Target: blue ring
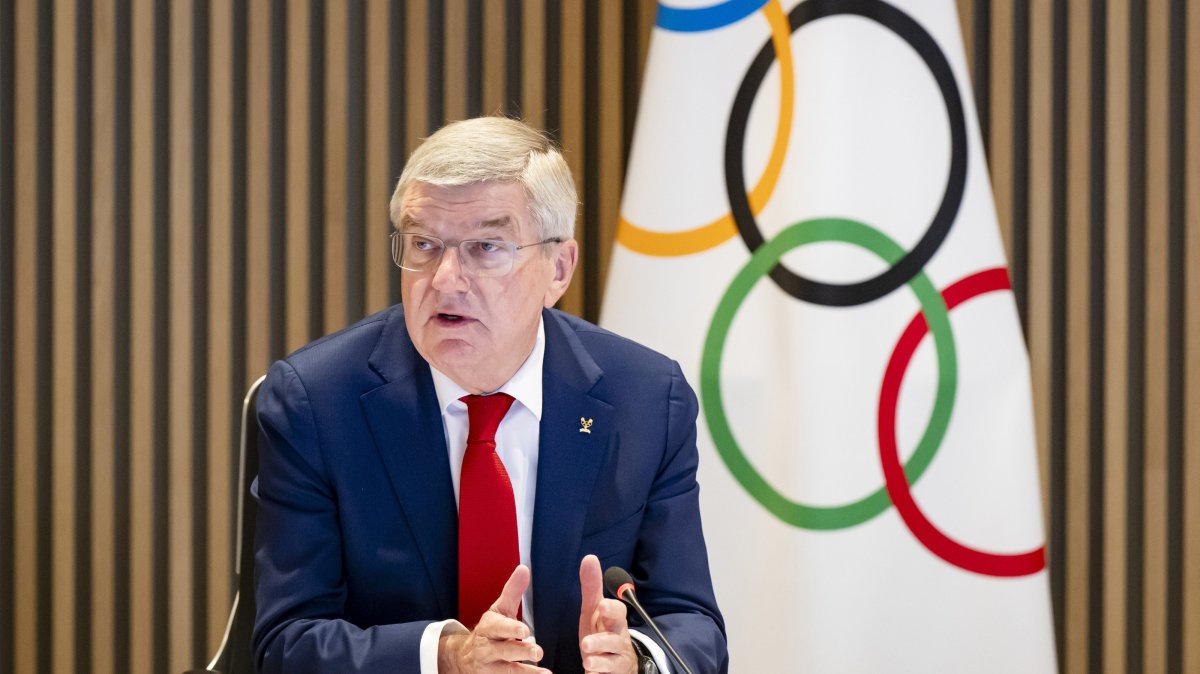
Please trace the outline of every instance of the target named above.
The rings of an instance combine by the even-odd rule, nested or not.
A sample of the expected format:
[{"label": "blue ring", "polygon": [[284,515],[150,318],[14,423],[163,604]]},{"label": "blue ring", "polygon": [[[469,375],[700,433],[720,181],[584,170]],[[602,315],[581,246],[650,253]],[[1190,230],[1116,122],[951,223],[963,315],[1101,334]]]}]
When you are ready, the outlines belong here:
[{"label": "blue ring", "polygon": [[707,7],[686,9],[673,7],[658,3],[656,26],[662,29],[679,32],[699,32],[719,28],[736,22],[757,11],[766,4],[767,0],[724,0],[726,1]]}]

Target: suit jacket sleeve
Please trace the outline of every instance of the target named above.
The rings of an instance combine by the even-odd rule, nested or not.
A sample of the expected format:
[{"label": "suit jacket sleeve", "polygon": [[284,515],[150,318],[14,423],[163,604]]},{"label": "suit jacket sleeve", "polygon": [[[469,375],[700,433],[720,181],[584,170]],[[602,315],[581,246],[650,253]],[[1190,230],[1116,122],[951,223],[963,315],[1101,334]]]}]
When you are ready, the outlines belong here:
[{"label": "suit jacket sleeve", "polygon": [[257,401],[261,443],[258,483],[259,503],[255,567],[258,613],[252,639],[259,671],[297,673],[321,671],[354,672],[419,671],[419,640],[428,620],[360,627],[346,618],[347,593],[343,563],[342,530],[335,489],[321,449],[319,433],[308,395],[299,375],[288,363],[278,362],[272,368]]},{"label": "suit jacket sleeve", "polygon": [[[725,673],[728,669],[725,629],[712,589],[699,511],[699,488],[696,478],[698,459],[696,437],[697,399],[676,363],[673,367],[667,407],[666,451],[650,489],[631,571],[637,580],[639,597],[643,605],[694,672]],[[645,628],[642,632],[655,639],[651,630]]]}]

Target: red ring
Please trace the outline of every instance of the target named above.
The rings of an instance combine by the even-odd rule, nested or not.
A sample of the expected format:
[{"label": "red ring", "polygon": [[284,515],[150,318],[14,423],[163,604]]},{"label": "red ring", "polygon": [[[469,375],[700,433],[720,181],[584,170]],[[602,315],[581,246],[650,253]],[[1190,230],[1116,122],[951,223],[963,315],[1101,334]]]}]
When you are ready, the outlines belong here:
[{"label": "red ring", "polygon": [[[952,539],[931,523],[914,500],[899,457],[896,438],[896,412],[901,383],[913,355],[928,329],[924,316],[919,312],[905,329],[895,347],[886,369],[881,388],[878,418],[878,436],[881,461],[888,493],[903,521],[912,533],[926,548],[945,561],[966,570],[989,576],[1012,577],[1030,575],[1045,568],[1045,545],[1031,551],[1017,554],[995,554],[969,547]],[[1006,290],[1011,288],[1006,268],[994,268],[975,273],[947,287],[942,293],[948,312],[967,300],[991,291]]]}]

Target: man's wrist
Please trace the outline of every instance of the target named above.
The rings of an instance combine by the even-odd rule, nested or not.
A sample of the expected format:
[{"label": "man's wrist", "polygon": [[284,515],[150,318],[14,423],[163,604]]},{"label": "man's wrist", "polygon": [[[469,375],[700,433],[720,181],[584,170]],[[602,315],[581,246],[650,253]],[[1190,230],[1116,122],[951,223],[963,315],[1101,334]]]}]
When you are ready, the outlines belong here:
[{"label": "man's wrist", "polygon": [[649,651],[638,639],[630,637],[637,661],[637,674],[659,674],[659,670],[652,655]]},{"label": "man's wrist", "polygon": [[454,633],[452,634],[443,634],[438,641],[438,660],[437,668],[438,674],[458,674],[458,661],[457,654],[461,647],[462,640],[468,636],[461,633]]}]

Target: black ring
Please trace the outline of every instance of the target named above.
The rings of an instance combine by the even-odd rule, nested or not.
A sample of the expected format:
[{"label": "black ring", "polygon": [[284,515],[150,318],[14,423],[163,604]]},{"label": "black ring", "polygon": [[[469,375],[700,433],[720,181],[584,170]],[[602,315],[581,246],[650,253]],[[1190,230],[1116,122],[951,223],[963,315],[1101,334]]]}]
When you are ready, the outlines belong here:
[{"label": "black ring", "polygon": [[[890,268],[875,277],[857,283],[837,284],[814,281],[792,272],[780,262],[768,274],[782,290],[798,299],[825,306],[849,306],[867,303],[885,295],[912,279],[931,258],[948,235],[962,201],[966,180],[968,150],[965,119],[958,87],[948,61],[931,35],[906,13],[881,0],[805,0],[788,13],[792,33],[810,21],[841,14],[852,14],[876,21],[906,41],[923,60],[937,83],[947,110],[951,140],[950,170],[942,203],[925,233],[915,247]],[[749,68],[736,95],[730,115],[725,148],[725,174],[731,214],[741,237],[752,253],[765,243],[746,195],[742,151],[751,104],[775,56],[772,43],[769,38]]]}]

